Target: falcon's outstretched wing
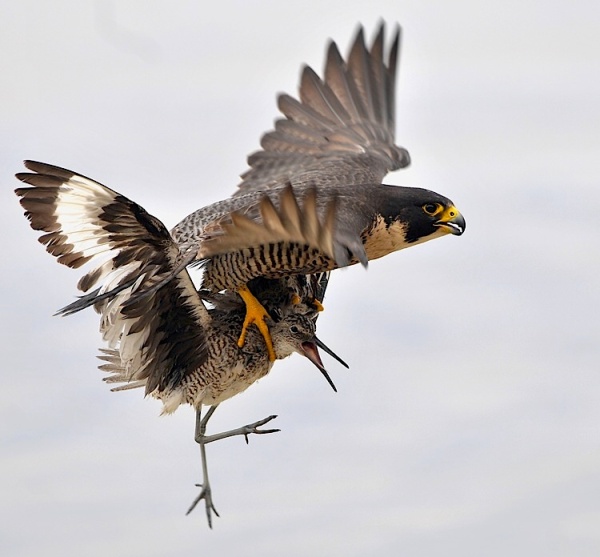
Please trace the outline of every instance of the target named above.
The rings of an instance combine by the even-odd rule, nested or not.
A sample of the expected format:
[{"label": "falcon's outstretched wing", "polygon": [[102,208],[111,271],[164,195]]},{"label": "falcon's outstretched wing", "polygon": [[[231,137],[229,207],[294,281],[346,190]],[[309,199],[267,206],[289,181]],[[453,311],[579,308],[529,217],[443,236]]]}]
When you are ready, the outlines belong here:
[{"label": "falcon's outstretched wing", "polygon": [[249,156],[248,163],[251,168],[242,175],[243,180],[236,195],[277,187],[290,183],[294,186],[309,182],[319,187],[380,183],[388,172],[407,166],[410,162],[409,153],[403,148],[395,145],[395,91],[396,71],[401,29],[397,28],[386,59],[383,22],[370,49],[365,44],[363,27],[359,29],[346,61],[342,58],[335,42],[331,42],[328,49],[323,80],[308,65],[303,69],[299,91],[299,101],[284,93],[278,97],[278,107],[285,117],[276,121],[275,129],[262,137],[261,150]]}]

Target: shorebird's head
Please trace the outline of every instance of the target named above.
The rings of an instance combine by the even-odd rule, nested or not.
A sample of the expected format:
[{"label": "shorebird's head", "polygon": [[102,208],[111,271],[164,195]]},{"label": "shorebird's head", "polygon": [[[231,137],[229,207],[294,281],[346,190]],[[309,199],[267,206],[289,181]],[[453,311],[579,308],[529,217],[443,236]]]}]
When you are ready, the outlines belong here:
[{"label": "shorebird's head", "polygon": [[271,332],[274,348],[278,359],[282,359],[296,352],[308,358],[321,372],[336,393],[337,389],[323,365],[318,349],[320,348],[332,356],[343,365],[348,368],[348,365],[315,336],[316,329],[314,320],[300,313],[291,313],[285,317],[271,328]]}]

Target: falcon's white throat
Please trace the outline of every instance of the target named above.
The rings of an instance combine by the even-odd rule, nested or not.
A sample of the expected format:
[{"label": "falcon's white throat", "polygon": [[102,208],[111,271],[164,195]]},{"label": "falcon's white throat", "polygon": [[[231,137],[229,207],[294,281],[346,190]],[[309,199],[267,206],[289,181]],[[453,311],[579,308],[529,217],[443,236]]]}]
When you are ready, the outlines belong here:
[{"label": "falcon's white throat", "polygon": [[370,229],[370,233],[366,238],[364,245],[369,260],[376,259],[405,248],[417,245],[445,235],[449,232],[440,228],[430,235],[424,236],[413,242],[406,242],[406,224],[399,221],[394,221],[391,225],[387,225],[383,217],[378,216],[374,226]]}]

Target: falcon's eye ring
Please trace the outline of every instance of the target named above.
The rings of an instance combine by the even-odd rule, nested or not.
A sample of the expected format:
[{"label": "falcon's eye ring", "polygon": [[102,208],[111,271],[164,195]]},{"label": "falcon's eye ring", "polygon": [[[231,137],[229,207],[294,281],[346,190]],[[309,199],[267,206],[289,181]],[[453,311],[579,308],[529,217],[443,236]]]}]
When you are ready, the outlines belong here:
[{"label": "falcon's eye ring", "polygon": [[433,216],[440,212],[442,210],[442,206],[438,203],[431,203],[423,205],[423,211],[427,214],[431,216]]}]

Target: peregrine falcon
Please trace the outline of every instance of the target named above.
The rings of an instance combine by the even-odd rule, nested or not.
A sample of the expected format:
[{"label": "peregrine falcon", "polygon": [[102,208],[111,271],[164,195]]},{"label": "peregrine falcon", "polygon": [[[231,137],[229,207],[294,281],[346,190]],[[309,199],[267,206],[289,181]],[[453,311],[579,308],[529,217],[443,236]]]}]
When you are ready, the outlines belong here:
[{"label": "peregrine falcon", "polygon": [[[426,189],[381,184],[386,173],[409,165],[409,152],[395,144],[395,80],[401,28],[397,28],[390,46],[386,48],[382,23],[370,48],[365,43],[363,29],[359,29],[346,61],[333,41],[329,46],[322,80],[310,67],[303,68],[298,100],[282,93],[277,102],[284,117],[275,122],[275,129],[262,137],[262,149],[248,157],[249,167],[235,195],[199,210],[182,220],[171,232],[178,249],[172,249],[169,267],[146,265],[140,274],[140,252],[134,258],[116,257],[87,274],[78,284],[84,292],[109,275],[115,279],[83,297],[80,303],[91,305],[135,283],[137,292],[128,303],[159,289],[192,263],[204,267],[202,289],[213,294],[224,290],[238,293],[246,305],[246,316],[237,345],[243,346],[249,325],[255,322],[264,337],[271,362],[276,358],[267,323],[270,316],[248,286],[257,277],[276,279],[327,271],[361,262],[365,267],[369,260],[449,234],[460,235],[465,231],[465,220],[450,199]],[[54,222],[40,240],[67,265],[76,266],[88,259],[89,244],[80,244],[75,233],[58,245],[53,236]],[[92,209],[98,225],[106,230],[121,230],[127,225],[119,221],[120,213],[111,209],[116,199],[108,196]],[[58,224],[63,215],[60,193],[50,213]],[[113,241],[109,234],[105,249],[125,251],[126,241]],[[76,179],[76,174],[63,170],[62,179]],[[129,241],[134,246],[137,239],[132,235]]]}]

